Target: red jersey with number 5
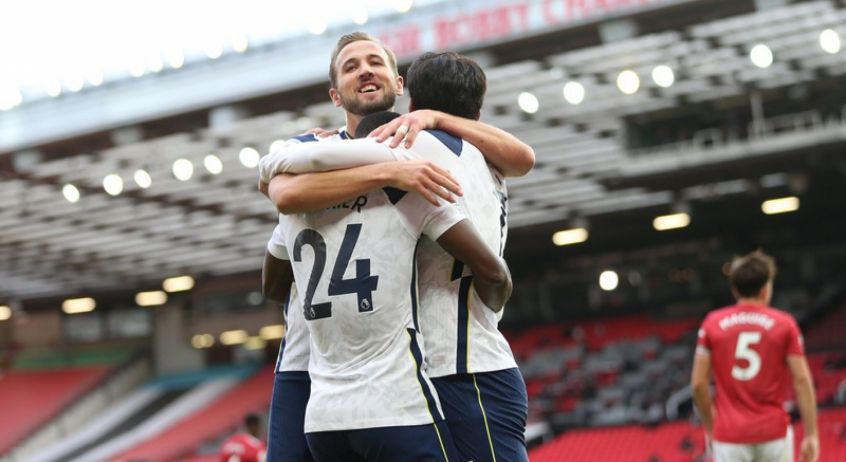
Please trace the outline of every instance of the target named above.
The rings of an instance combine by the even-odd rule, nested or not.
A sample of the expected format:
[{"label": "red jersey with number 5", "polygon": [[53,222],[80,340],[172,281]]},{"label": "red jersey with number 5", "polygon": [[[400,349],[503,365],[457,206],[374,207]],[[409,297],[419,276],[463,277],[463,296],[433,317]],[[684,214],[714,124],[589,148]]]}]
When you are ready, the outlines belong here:
[{"label": "red jersey with number 5", "polygon": [[716,389],[715,406],[714,439],[721,442],[751,444],[778,439],[785,436],[789,419],[784,407],[791,378],[787,363],[787,355],[804,355],[801,333],[795,320],[790,314],[777,309],[757,305],[743,304],[715,310],[706,317],[699,331],[697,353],[710,355]]}]

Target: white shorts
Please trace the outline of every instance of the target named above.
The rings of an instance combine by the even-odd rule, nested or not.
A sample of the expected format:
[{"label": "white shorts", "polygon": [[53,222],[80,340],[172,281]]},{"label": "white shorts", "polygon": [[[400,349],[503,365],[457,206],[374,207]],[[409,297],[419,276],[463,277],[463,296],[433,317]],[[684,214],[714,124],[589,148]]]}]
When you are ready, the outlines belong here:
[{"label": "white shorts", "polygon": [[792,427],[788,426],[786,437],[775,440],[754,444],[748,444],[726,443],[717,441],[713,441],[712,445],[714,458],[714,462],[794,462],[794,456],[793,432]]}]

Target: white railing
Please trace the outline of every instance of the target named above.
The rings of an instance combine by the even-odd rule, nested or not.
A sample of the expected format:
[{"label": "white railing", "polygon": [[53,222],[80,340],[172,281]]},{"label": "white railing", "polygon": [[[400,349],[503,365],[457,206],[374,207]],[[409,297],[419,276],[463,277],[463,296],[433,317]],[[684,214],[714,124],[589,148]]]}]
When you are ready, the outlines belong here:
[{"label": "white railing", "polygon": [[636,164],[642,162],[649,162],[657,158],[678,157],[685,157],[691,155],[702,155],[707,151],[711,151],[731,145],[751,144],[757,141],[770,140],[774,137],[819,132],[834,128],[846,126],[846,105],[839,114],[826,117],[818,110],[813,110],[778,116],[750,122],[748,126],[748,137],[742,138],[718,128],[712,128],[700,130],[694,133],[691,139],[655,146],[633,149],[629,150],[630,155],[629,161]]}]

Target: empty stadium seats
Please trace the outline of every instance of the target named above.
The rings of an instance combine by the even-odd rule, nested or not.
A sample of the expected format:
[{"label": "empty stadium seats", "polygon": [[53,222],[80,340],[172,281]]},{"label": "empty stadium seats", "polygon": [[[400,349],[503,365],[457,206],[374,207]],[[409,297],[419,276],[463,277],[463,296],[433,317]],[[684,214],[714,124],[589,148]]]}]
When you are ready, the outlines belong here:
[{"label": "empty stadium seats", "polygon": [[209,403],[202,409],[188,416],[167,428],[162,428],[160,433],[153,437],[111,458],[119,461],[142,460],[173,460],[178,458],[192,456],[200,445],[205,441],[223,436],[235,429],[248,412],[258,412],[268,410],[273,383],[273,369],[267,367],[252,377],[238,384]]},{"label": "empty stadium seats", "polygon": [[45,370],[13,370],[0,377],[0,405],[4,417],[0,421],[0,454],[5,453],[41,426],[57,416],[59,412],[108,375],[110,368],[103,366],[61,368]]}]

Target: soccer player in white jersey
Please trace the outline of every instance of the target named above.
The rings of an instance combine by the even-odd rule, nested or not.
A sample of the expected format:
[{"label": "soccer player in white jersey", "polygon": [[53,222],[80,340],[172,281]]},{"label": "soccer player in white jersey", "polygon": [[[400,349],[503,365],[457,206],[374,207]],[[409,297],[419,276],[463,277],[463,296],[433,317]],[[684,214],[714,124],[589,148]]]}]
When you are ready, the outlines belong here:
[{"label": "soccer player in white jersey", "polygon": [[511,294],[511,280],[503,260],[492,252],[455,205],[435,206],[419,195],[387,187],[321,211],[283,216],[278,228],[293,266],[298,294],[311,338],[309,369],[312,387],[305,418],[305,433],[312,454],[318,462],[343,462],[354,460],[371,462],[432,461],[457,460],[449,430],[444,422],[434,387],[425,375],[418,320],[416,255],[420,236],[426,235],[473,269],[478,297],[497,312]]},{"label": "soccer player in white jersey", "polygon": [[[432,202],[436,202],[436,195],[446,198],[459,190],[446,172],[429,162],[395,162],[312,175],[277,175],[273,182],[278,208],[283,212],[296,212],[321,209],[371,190],[387,186],[416,191]],[[390,108],[396,96],[402,92],[402,81],[397,72],[392,52],[367,34],[353,33],[341,37],[332,55],[330,66],[331,96],[335,103],[346,111],[346,128],[354,132],[359,121],[365,114]],[[301,310],[297,305],[297,298],[293,293],[289,302],[286,337],[281,345],[268,428],[268,461],[307,462],[311,460],[302,431],[305,403],[309,395],[309,380],[307,374],[308,338],[301,320],[297,315]],[[484,148],[484,155],[501,171],[510,176],[526,174],[534,164],[534,155],[530,147],[503,131],[475,121],[433,111],[418,111],[402,116],[403,123],[409,127],[407,139],[411,141],[420,129],[437,127],[460,136]],[[265,295],[281,302],[286,300],[291,274],[287,264],[275,257],[281,254],[278,232],[269,241],[264,276]],[[342,130],[331,137],[300,136],[291,143],[348,138],[348,131]],[[376,87],[362,91],[364,86],[374,82]]]},{"label": "soccer player in white jersey", "polygon": [[[419,259],[421,307],[420,322],[426,349],[427,372],[437,386],[447,419],[460,452],[465,459],[477,461],[527,461],[524,435],[527,407],[525,387],[507,342],[497,328],[497,315],[481,303],[471,290],[473,276],[464,270],[463,264],[446,253],[430,240],[422,239],[420,246]],[[435,130],[420,133],[411,149],[393,149],[370,138],[340,143],[322,143],[288,148],[264,157],[260,166],[262,178],[268,178],[278,172],[299,173],[347,168],[364,164],[410,159],[428,159],[453,172],[466,193],[458,202],[464,213],[481,231],[488,247],[501,255],[506,237],[505,203],[507,194],[501,174],[486,165],[484,158],[476,147],[444,132]],[[478,118],[485,90],[484,74],[476,63],[453,53],[427,53],[414,62],[408,71],[408,87],[411,94],[411,110],[422,107],[442,109],[459,116],[474,119]],[[375,114],[362,120],[359,130],[373,118]]]}]

